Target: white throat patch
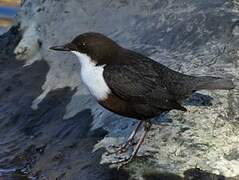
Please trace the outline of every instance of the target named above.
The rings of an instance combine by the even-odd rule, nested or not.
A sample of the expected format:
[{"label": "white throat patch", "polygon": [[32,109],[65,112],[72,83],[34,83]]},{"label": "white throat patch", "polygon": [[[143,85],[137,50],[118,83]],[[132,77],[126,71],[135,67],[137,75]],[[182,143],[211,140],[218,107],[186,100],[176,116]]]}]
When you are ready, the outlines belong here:
[{"label": "white throat patch", "polygon": [[81,77],[83,82],[88,88],[91,94],[99,100],[105,100],[110,92],[110,90],[105,81],[103,76],[104,66],[105,65],[97,66],[96,67],[96,63],[94,63],[90,57],[85,54],[76,51],[72,51],[78,58],[81,64]]}]

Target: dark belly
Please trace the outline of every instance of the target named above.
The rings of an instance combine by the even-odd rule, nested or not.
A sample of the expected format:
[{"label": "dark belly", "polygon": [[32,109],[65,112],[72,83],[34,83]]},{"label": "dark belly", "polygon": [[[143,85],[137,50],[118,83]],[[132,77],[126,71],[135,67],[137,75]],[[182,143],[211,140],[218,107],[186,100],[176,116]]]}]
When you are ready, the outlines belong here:
[{"label": "dark belly", "polygon": [[110,94],[107,99],[103,101],[99,101],[100,106],[101,105],[107,109],[117,114],[124,116],[141,120],[146,120],[154,117],[162,113],[163,111],[164,110],[148,105],[150,104],[139,104],[132,102],[128,102],[123,100],[112,94]]}]

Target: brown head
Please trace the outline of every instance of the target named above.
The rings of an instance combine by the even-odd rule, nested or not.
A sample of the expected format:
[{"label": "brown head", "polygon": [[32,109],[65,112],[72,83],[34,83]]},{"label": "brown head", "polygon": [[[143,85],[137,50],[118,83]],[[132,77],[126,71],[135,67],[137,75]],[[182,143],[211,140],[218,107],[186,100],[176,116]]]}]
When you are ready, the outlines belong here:
[{"label": "brown head", "polygon": [[109,38],[99,33],[90,32],[79,35],[73,41],[64,45],[58,46],[54,46],[50,48],[51,50],[62,51],[67,51],[76,52],[80,53],[85,54],[88,56],[98,64],[110,64],[112,60],[112,58],[110,57],[116,56],[121,48],[119,45]]}]

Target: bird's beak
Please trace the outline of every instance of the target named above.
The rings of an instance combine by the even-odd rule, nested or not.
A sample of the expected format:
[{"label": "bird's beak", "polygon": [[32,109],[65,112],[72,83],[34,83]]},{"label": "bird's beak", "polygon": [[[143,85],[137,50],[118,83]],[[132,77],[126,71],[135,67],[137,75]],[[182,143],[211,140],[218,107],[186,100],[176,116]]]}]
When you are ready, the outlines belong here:
[{"label": "bird's beak", "polygon": [[68,45],[67,43],[66,45],[58,46],[54,46],[49,48],[49,49],[57,51],[71,51],[71,50]]}]

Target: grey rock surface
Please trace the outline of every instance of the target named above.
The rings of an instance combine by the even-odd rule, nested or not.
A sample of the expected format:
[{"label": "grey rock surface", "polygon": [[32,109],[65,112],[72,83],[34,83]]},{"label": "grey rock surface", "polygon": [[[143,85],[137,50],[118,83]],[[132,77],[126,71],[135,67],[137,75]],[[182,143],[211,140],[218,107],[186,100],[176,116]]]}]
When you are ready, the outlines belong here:
[{"label": "grey rock surface", "polygon": [[[51,91],[61,88],[69,87],[73,90],[77,88],[69,103],[64,105],[65,111],[64,120],[78,117],[80,113],[86,109],[90,109],[93,116],[91,129],[104,128],[108,133],[104,139],[95,145],[95,150],[101,147],[107,147],[112,143],[116,144],[122,142],[131,131],[135,124],[134,120],[129,119],[115,115],[100,107],[96,103],[89,95],[79,77],[80,65],[72,54],[51,52],[48,48],[53,45],[57,45],[70,41],[78,34],[89,31],[101,32],[110,37],[125,47],[142,53],[171,68],[187,74],[202,75],[214,75],[233,78],[237,87],[232,91],[201,91],[202,95],[196,94],[189,100],[185,102],[188,112],[184,113],[175,111],[154,120],[155,124],[139,153],[152,155],[145,161],[134,161],[128,168],[133,177],[142,178],[142,173],[153,169],[158,172],[167,172],[182,175],[184,171],[196,167],[214,173],[230,177],[239,176],[239,160],[238,155],[239,145],[238,121],[239,117],[238,104],[238,72],[239,18],[238,14],[239,6],[236,0],[197,1],[189,0],[146,0],[134,1],[120,0],[116,1],[108,0],[89,0],[35,1],[25,0],[18,15],[18,20],[21,24],[23,36],[15,50],[18,60],[25,59],[28,65],[38,60],[45,59],[50,67],[42,88],[42,92],[33,102],[32,106],[35,110],[40,107],[41,103]],[[111,161],[114,157],[109,157],[102,155],[102,163]]]}]

